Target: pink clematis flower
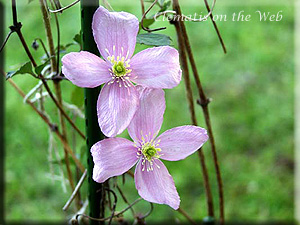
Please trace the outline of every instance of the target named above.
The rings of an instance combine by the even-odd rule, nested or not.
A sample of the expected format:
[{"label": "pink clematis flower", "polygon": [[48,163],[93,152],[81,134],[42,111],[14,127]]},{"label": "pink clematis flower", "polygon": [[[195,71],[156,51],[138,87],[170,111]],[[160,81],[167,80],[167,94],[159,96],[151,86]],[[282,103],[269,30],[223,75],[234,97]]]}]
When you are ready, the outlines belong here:
[{"label": "pink clematis flower", "polygon": [[121,175],[137,164],[134,177],[136,189],[141,197],[150,202],[161,204],[166,204],[175,209],[179,209],[180,199],[172,178],[167,169],[160,159],[172,161],[182,160],[196,151],[206,142],[208,138],[206,130],[200,127],[190,125],[177,127],[166,131],[157,137],[156,136],[160,129],[162,124],[165,107],[164,92],[160,89],[145,88],[137,86],[140,98],[140,105],[132,121],[128,128],[129,135],[134,141],[134,143],[126,139],[118,137],[110,138],[100,141],[92,146],[91,151],[95,165],[93,171],[93,179],[97,182],[102,183],[111,177]]},{"label": "pink clematis flower", "polygon": [[111,12],[100,6],[95,13],[93,18],[92,27],[95,41],[104,60],[95,55],[85,51],[69,53],[62,58],[62,70],[64,75],[74,84],[80,87],[93,88],[105,83],[100,93],[97,104],[98,121],[101,129],[104,134],[109,137],[115,136],[121,133],[126,129],[133,117],[138,107],[138,94],[134,84],[137,84],[153,88],[165,88],[169,89],[178,85],[181,79],[181,71],[179,63],[179,55],[177,50],[168,46],[149,48],[138,53],[132,57],[136,43],[136,38],[139,28],[139,21],[134,15],[124,12]]}]

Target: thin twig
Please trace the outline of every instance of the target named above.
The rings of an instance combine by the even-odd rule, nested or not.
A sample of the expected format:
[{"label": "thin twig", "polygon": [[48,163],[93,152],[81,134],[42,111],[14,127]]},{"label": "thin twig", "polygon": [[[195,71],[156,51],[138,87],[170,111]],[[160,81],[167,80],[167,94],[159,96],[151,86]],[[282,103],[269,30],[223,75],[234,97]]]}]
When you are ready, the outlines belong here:
[{"label": "thin twig", "polygon": [[[121,189],[118,185],[118,183],[116,186],[120,194],[123,199],[123,200],[127,205],[131,205],[130,204],[126,197]],[[134,217],[135,217],[135,213],[133,208],[131,208],[131,209],[133,216]]]},{"label": "thin twig", "polygon": [[0,53],[1,53],[7,42],[13,32],[12,29],[7,35],[3,43],[0,48]]},{"label": "thin twig", "polygon": [[[73,175],[70,167],[70,163],[68,153],[66,149],[64,149],[64,155],[67,172],[70,183],[72,190],[73,191],[75,187],[74,186]],[[67,134],[66,130],[65,121],[63,116],[59,110],[59,118],[62,129],[62,134],[66,142],[68,143]],[[56,92],[57,98],[60,104],[61,106],[62,104],[62,102],[61,89],[59,81],[54,81],[54,85]],[[78,208],[80,208],[79,206]]]},{"label": "thin twig", "polygon": [[[59,75],[60,65],[60,38],[61,40],[60,35],[60,27],[57,15],[55,14],[54,13],[55,22],[57,30],[57,55],[56,59],[57,57],[56,64],[57,62],[56,69],[56,76]],[[50,2],[53,8],[54,4],[53,0],[50,0]],[[55,51],[53,48],[54,52],[55,54]]]},{"label": "thin twig", "polygon": [[[59,166],[59,173],[61,177],[61,182],[62,188],[65,194],[66,192],[67,194],[66,181],[65,177],[64,175],[62,161],[60,156],[58,152],[55,140],[53,136],[53,132],[49,127],[49,135],[50,137],[49,142],[53,142],[48,144],[51,145],[53,145],[52,149],[53,149],[55,156]],[[50,161],[51,166],[52,165],[52,161]],[[54,178],[55,177],[51,178],[54,179]],[[51,147],[50,145],[49,147]],[[50,153],[51,155],[51,152]]]},{"label": "thin twig", "polygon": [[145,11],[144,0],[140,0],[141,6],[142,15],[146,14],[145,13]]},{"label": "thin twig", "polygon": [[[13,28],[13,29],[17,29],[15,31],[17,34],[22,44],[27,55],[32,63],[33,66],[36,67],[37,67],[37,64],[34,59],[29,49],[27,44],[26,43],[20,28],[16,27]],[[12,29],[12,26],[11,28]]]},{"label": "thin twig", "polygon": [[185,217],[186,217],[186,218],[191,224],[196,225],[198,224],[188,215],[186,211],[185,211],[181,208],[180,207],[177,211]]},{"label": "thin twig", "polygon": [[[79,211],[75,214],[74,214],[70,220],[69,219],[69,224],[78,224],[77,216],[78,214],[82,214],[86,211],[86,207],[87,208],[89,204],[88,200],[86,200],[83,204],[83,205]],[[85,224],[84,222],[83,224]]]},{"label": "thin twig", "polygon": [[[61,141],[64,147],[66,148],[73,159],[76,165],[81,171],[83,173],[85,170],[84,166],[81,163],[77,158],[70,147],[64,140],[62,135],[58,130],[56,125],[50,122],[50,120],[39,110],[38,110],[36,106],[28,100],[25,102],[30,105],[33,109],[43,120],[49,127],[57,136]],[[17,85],[12,79],[7,79],[7,80],[16,90],[24,99],[25,95],[25,94]],[[5,74],[4,71],[1,71],[1,72],[5,78]]]},{"label": "thin twig", "polygon": [[[222,37],[215,21],[213,17],[213,15],[211,12],[210,17],[212,22],[218,36],[220,42],[222,46],[223,50],[226,55],[227,51],[227,50]],[[204,0],[204,1],[208,12],[212,11],[210,9],[209,3],[208,5],[207,0]]]},{"label": "thin twig", "polygon": [[134,173],[132,171],[128,170],[126,173],[133,178],[134,178]]},{"label": "thin twig", "polygon": [[[48,43],[50,56],[51,72],[51,74],[53,74],[57,75],[58,67],[57,61],[60,61],[57,59],[56,61],[55,54],[55,49],[53,39],[52,31],[51,27],[50,18],[47,11],[47,8],[45,0],[40,0],[40,6],[42,14],[42,18],[44,23],[46,35]],[[73,180],[73,175],[70,166],[69,155],[67,150],[64,146],[64,154],[65,164],[67,172],[69,183],[73,192],[75,189],[74,181]],[[62,135],[64,139],[65,142],[68,143],[67,135],[64,118],[61,112],[61,111],[58,110],[60,123],[62,130]],[[62,98],[60,85],[60,81],[54,80],[54,85],[58,102],[61,107],[62,107]],[[78,209],[81,207],[79,199],[76,203]],[[58,22],[56,17],[56,24],[58,27]],[[58,28],[58,36],[59,34],[59,26]],[[60,40],[59,36],[58,38],[58,42]]]},{"label": "thin twig", "polygon": [[[46,32],[46,33],[50,49],[50,54],[53,58],[55,54],[55,52],[51,30],[50,17],[47,11],[46,3],[44,0],[44,3],[42,7],[43,15],[47,15],[47,17],[42,16],[45,24]],[[59,69],[60,63],[60,28],[58,18],[56,14],[54,14],[55,22],[57,30],[57,48],[56,65],[54,65],[55,61],[56,60],[53,60],[53,64],[51,63],[52,74],[53,73],[57,74],[55,76],[59,75],[60,67]],[[64,149],[64,155],[66,167],[68,175],[68,179],[69,179],[72,190],[75,190],[75,187],[73,179],[73,175],[70,166],[69,158],[68,153],[66,149]],[[62,80],[54,80],[54,86],[56,91],[57,99],[61,107],[63,108],[62,92],[61,90],[60,81]],[[59,117],[62,130],[62,133],[64,137],[66,142],[68,143],[67,132],[64,117],[60,111],[59,112]],[[79,194],[75,196],[76,198],[76,205],[78,209],[82,207],[80,192]],[[50,4],[54,7],[55,7],[54,2],[50,0]]]},{"label": "thin twig", "polygon": [[114,191],[108,188],[105,189],[105,190],[113,194],[114,198],[114,204],[113,202],[112,212],[109,220],[108,225],[110,225],[114,216],[115,211],[117,202],[117,197]]},{"label": "thin twig", "polygon": [[63,211],[66,211],[67,210],[74,199],[82,185],[87,175],[87,170],[85,170],[77,184],[75,188],[70,197],[66,203],[63,208]]},{"label": "thin twig", "polygon": [[[132,207],[140,201],[143,199],[141,198],[139,198],[137,199],[127,207],[118,213],[113,215],[115,216],[113,217],[119,217],[117,216],[121,215]],[[77,214],[76,219],[78,219],[78,217],[82,216],[88,218],[92,220],[101,222],[104,221],[109,220],[111,217],[110,216],[105,218],[95,218],[88,216],[84,214]]]},{"label": "thin twig", "polygon": [[192,89],[190,81],[190,77],[189,72],[187,58],[184,43],[184,41],[180,31],[180,27],[179,22],[177,22],[175,21],[174,23],[176,30],[178,41],[178,50],[179,48],[180,61],[182,69],[182,73],[184,77],[186,92],[186,96],[188,100],[189,108],[191,116],[191,120],[193,124],[193,125],[197,125],[197,121],[196,116],[194,103]]},{"label": "thin twig", "polygon": [[18,25],[17,13],[16,8],[16,0],[12,0],[12,7],[13,21],[13,25],[16,26]]},{"label": "thin twig", "polygon": [[177,15],[176,14],[176,12],[172,10],[165,10],[167,11],[160,12],[155,14],[153,18],[154,18],[155,21],[158,17],[159,17],[163,15],[166,16],[167,16],[167,14]]},{"label": "thin twig", "polygon": [[143,30],[150,32],[152,32],[162,30],[167,28],[165,27],[163,27],[155,29],[151,29],[144,27],[143,23],[145,18],[146,18],[146,16],[149,12],[154,6],[157,2],[159,0],[155,0],[143,15],[140,23]]},{"label": "thin twig", "polygon": [[[186,88],[186,92],[189,105],[189,107],[191,118],[193,125],[197,125],[197,123],[194,106],[194,102],[192,92],[192,90],[189,77],[189,72],[187,59],[184,41],[180,27],[180,22],[176,20],[175,21],[171,21],[173,22],[176,29],[177,36],[178,40],[178,44],[179,52],[184,78]],[[202,171],[203,178],[204,182],[204,186],[206,194],[206,199],[208,214],[210,216],[214,216],[214,211],[213,200],[210,185],[208,173],[205,161],[205,157],[203,153],[201,147],[198,151],[198,155],[200,159],[200,164]],[[180,14],[180,10],[177,6],[175,0],[173,6],[177,13]]]},{"label": "thin twig", "polygon": [[49,12],[54,13],[58,13],[62,12],[67,9],[70,8],[80,2],[80,0],[77,0],[67,6],[64,7],[60,9],[56,10],[52,10],[48,8]]},{"label": "thin twig", "polygon": [[176,14],[183,18],[187,21],[198,22],[206,21],[208,17],[210,17],[211,16],[215,6],[216,2],[216,0],[213,0],[212,6],[210,10],[208,10],[208,14],[204,17],[199,19],[193,19],[189,17],[184,15],[185,14]]},{"label": "thin twig", "polygon": [[85,139],[85,135],[82,132],[75,124],[63,109],[54,96],[45,80],[45,79],[40,76],[41,79],[45,87],[45,88],[49,94],[50,97],[58,108],[62,114],[67,120],[70,124],[83,139]]},{"label": "thin twig", "polygon": [[40,74],[39,77],[43,83],[43,84],[45,87],[45,88],[49,94],[50,97],[58,108],[62,114],[67,120],[70,124],[83,139],[85,139],[85,136],[75,124],[72,120],[63,109],[54,96],[47,83],[44,78]]},{"label": "thin twig", "polygon": [[152,202],[148,202],[150,203],[150,210],[143,216],[138,218],[142,220],[149,216],[153,211],[154,207]]},{"label": "thin twig", "polygon": [[41,38],[37,38],[33,41],[37,42],[35,41],[39,41],[41,44],[44,51],[47,56],[48,60],[50,57],[50,56],[48,52],[44,43]]},{"label": "thin twig", "polygon": [[[13,16],[13,23],[14,25],[10,27],[10,29],[17,33],[18,36],[26,53],[29,58],[31,62],[34,67],[37,67],[37,64],[34,59],[23,36],[21,30],[22,24],[17,21],[17,14],[15,0],[12,0],[12,6]],[[61,112],[63,115],[74,129],[75,129],[82,138],[85,139],[85,136],[79,129],[71,119],[62,108],[54,96],[44,77],[40,74],[39,73],[39,77],[43,83],[47,92],[48,92],[50,97]]]},{"label": "thin twig", "polygon": [[172,20],[190,21],[195,22],[199,22],[206,21],[208,17],[212,17],[212,13],[215,6],[216,0],[214,0],[212,6],[211,10],[209,7],[209,6],[205,0],[206,6],[207,8],[208,6],[208,14],[202,18],[198,19],[193,19],[190,17],[183,14],[183,13],[179,15],[176,11],[167,10],[163,12],[156,13],[154,16],[154,19],[156,19],[160,16],[162,15],[166,16],[166,14],[172,14],[174,15],[174,19]]},{"label": "thin twig", "polygon": [[52,73],[56,72],[57,68],[55,53],[55,49],[54,45],[52,32],[50,20],[47,9],[45,0],[39,0],[43,20],[45,28],[46,36],[48,42],[50,57],[51,67]]},{"label": "thin twig", "polygon": [[[184,24],[183,21],[179,21],[181,34],[183,37],[184,43],[192,68],[197,87],[199,94],[200,99],[197,101],[199,105],[201,105],[203,112],[208,132],[209,138],[209,140],[211,147],[216,174],[218,186],[220,217],[220,225],[224,224],[224,202],[223,185],[220,168],[218,160],[218,158],[216,150],[214,136],[212,130],[211,122],[209,113],[208,106],[210,99],[206,97],[200,79],[195,61],[193,55],[190,44],[188,35]],[[174,7],[175,11],[179,14],[181,14],[180,6],[178,0],[173,0]]]},{"label": "thin twig", "polygon": [[58,131],[58,129],[56,133],[58,134],[58,137],[62,143],[64,148],[66,149],[73,159],[76,165],[81,171],[83,173],[85,170],[85,168],[78,159],[68,144],[68,143],[65,142],[65,139],[64,139],[62,134],[58,133],[57,133]]},{"label": "thin twig", "polygon": [[213,135],[208,105],[210,101],[210,99],[206,97],[206,96],[202,87],[200,79],[192,52],[188,36],[185,27],[183,23],[180,24],[182,24],[181,28],[182,34],[184,38],[185,44],[192,67],[193,72],[197,87],[199,94],[200,100],[197,101],[200,106],[202,107],[208,132],[209,137],[209,141],[211,145],[211,149],[212,151],[214,164],[216,172],[217,180],[218,183],[220,211],[220,223],[223,224],[224,222],[224,205],[223,184],[218,159],[215,144],[214,135]]}]

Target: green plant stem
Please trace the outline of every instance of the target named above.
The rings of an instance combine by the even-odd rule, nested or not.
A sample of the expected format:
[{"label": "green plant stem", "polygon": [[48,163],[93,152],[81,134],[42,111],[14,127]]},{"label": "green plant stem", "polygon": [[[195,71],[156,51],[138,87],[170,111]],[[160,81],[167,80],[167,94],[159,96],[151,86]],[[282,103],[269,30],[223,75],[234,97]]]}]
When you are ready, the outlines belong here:
[{"label": "green plant stem", "polygon": [[[97,111],[96,109],[100,88],[85,88],[85,104],[86,126],[87,146],[88,168],[88,182],[89,216],[95,218],[104,218],[104,184],[100,184],[95,182],[92,178],[93,167],[94,167],[93,159],[90,152],[90,148],[97,142],[106,137],[101,133],[98,123]],[[95,12],[98,7],[99,1],[97,0],[81,0],[81,16],[82,38],[82,44],[83,50],[99,55],[99,53],[93,37],[91,25],[94,12]],[[90,225],[94,225],[99,224],[100,221],[90,220]],[[103,220],[100,224],[104,224]]]}]

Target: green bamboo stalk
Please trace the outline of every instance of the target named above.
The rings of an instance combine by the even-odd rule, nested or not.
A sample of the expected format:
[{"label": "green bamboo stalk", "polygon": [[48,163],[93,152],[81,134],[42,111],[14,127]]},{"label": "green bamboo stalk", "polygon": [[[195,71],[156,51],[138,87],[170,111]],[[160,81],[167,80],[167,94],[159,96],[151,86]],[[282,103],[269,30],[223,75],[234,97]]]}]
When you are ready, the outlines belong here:
[{"label": "green bamboo stalk", "polygon": [[[94,182],[92,178],[92,173],[94,165],[92,157],[90,153],[90,149],[94,143],[104,138],[104,136],[101,132],[98,123],[97,113],[96,108],[98,96],[99,96],[100,88],[85,88],[85,104],[86,126],[87,147],[88,161],[88,165],[87,169],[88,173],[88,186],[89,197],[88,195],[89,203],[89,216],[96,218],[104,218],[104,208],[102,202],[103,202],[102,195],[103,185],[98,183]],[[92,32],[92,21],[93,15],[97,8],[100,0],[81,0],[81,18],[82,40],[82,46],[83,50],[88,51],[97,55],[100,55],[94,40]],[[90,225],[98,225],[100,222],[90,220]],[[101,224],[105,224],[102,221]]]}]

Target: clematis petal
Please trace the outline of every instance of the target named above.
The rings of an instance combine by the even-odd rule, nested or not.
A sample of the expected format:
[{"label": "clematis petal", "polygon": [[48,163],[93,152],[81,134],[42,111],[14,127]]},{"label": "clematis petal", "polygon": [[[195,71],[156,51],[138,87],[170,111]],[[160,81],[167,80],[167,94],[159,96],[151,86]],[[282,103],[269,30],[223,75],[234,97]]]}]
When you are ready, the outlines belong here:
[{"label": "clematis petal", "polygon": [[104,134],[108,137],[113,137],[121,133],[126,129],[133,117],[137,109],[139,103],[138,98],[138,94],[136,88],[132,84],[130,87],[126,87],[123,81],[118,82],[120,83],[115,82],[111,84],[109,83],[104,86],[101,91],[98,99],[97,106],[98,121],[101,129]]},{"label": "clematis petal", "polygon": [[163,121],[163,116],[165,109],[165,102],[164,91],[161,89],[157,89],[147,88],[140,86],[136,86],[139,93],[139,100],[140,98],[139,106],[129,126],[128,127],[128,131],[131,138],[137,143],[141,141],[143,136],[146,142],[150,141],[154,137],[156,136],[160,129]]},{"label": "clematis petal", "polygon": [[124,56],[125,58],[128,53],[128,58],[130,58],[134,51],[136,43],[136,38],[139,28],[139,21],[136,16],[126,12],[110,12],[106,9],[104,7],[100,6],[95,13],[93,19],[92,26],[94,38],[100,52],[102,56],[106,59],[110,55],[114,55],[115,57],[120,56]]},{"label": "clematis petal", "polygon": [[62,65],[63,63],[62,70],[63,74],[74,84],[80,87],[84,87],[91,88],[99,86],[104,83],[109,81],[111,78],[109,71],[109,64],[103,60],[99,57],[91,53],[84,51],[79,52],[73,52],[65,55],[62,59]]},{"label": "clematis petal", "polygon": [[[150,202],[161,204],[166,204],[176,210],[179,208],[180,202],[180,198],[178,194],[172,177],[165,166],[161,161],[157,159],[154,162],[152,171],[143,170],[144,165],[139,161],[136,167],[135,172],[135,184],[139,194],[142,198]],[[147,160],[146,163],[150,163]]]},{"label": "clematis petal", "polygon": [[206,130],[200,127],[188,125],[189,126],[184,126],[176,127],[166,131],[159,136],[156,140],[158,141],[160,140],[159,144],[159,148],[161,148],[161,159],[172,161],[175,161],[183,159],[190,155],[196,151],[208,140],[208,136]]},{"label": "clematis petal", "polygon": [[149,48],[140,52],[133,56],[130,62],[132,73],[131,79],[136,83],[142,85],[153,88],[172,88],[176,86],[180,83],[182,71],[181,72],[179,61],[179,55],[178,51],[174,48],[168,46],[159,47]]},{"label": "clematis petal", "polygon": [[138,160],[137,155],[137,150],[135,146],[134,148],[134,143],[126,139],[122,138],[109,138],[98,142],[92,146],[91,151],[92,157],[93,155],[93,160],[95,165],[93,171],[93,179],[97,182],[101,183],[105,181],[111,177],[120,175],[128,171]]}]

